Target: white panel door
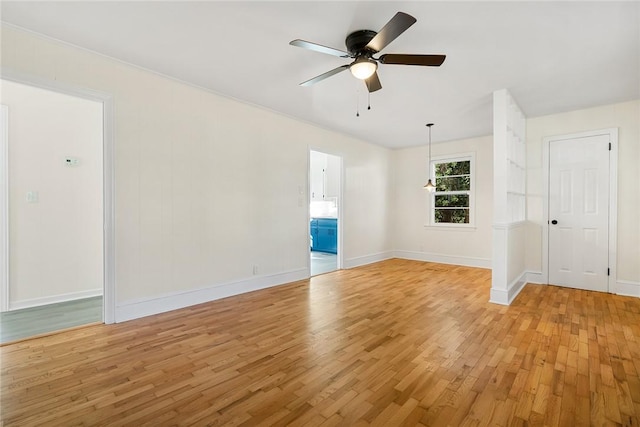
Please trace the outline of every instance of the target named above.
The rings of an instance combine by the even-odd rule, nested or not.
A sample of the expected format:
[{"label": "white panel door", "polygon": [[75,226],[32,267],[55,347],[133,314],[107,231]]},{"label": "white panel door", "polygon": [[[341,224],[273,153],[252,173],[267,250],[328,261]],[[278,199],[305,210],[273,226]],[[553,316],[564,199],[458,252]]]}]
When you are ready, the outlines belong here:
[{"label": "white panel door", "polygon": [[549,156],[549,283],[575,288],[608,292],[608,233],[609,217],[609,135],[598,135],[580,138],[550,141]]}]

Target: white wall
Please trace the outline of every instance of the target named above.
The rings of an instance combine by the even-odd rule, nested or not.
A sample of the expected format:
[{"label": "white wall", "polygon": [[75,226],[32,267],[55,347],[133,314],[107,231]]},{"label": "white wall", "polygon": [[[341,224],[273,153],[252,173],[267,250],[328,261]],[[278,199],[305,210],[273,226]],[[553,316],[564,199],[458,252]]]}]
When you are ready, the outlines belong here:
[{"label": "white wall", "polygon": [[399,257],[413,259],[441,262],[490,268],[492,255],[491,234],[493,194],[493,179],[492,136],[483,137],[432,144],[432,157],[461,154],[475,152],[475,228],[469,228],[428,226],[429,193],[422,188],[428,179],[428,145],[393,151],[394,173],[394,224],[393,233],[395,254]]},{"label": "white wall", "polygon": [[[102,294],[103,279],[102,208],[102,104],[54,92],[1,80],[1,103],[9,107],[9,251],[10,255],[9,278],[9,309],[16,309]],[[66,156],[77,158],[80,163],[74,167],[65,163]],[[37,195],[37,200],[27,201],[27,192]]]},{"label": "white wall", "polygon": [[[389,257],[390,156],[388,150],[220,96],[78,49],[10,27],[2,26],[2,66],[18,72],[112,94],[115,113],[115,172],[116,320],[123,320],[297,279],[308,276],[307,168],[309,147],[342,156],[345,169],[344,185],[343,250],[346,267]],[[253,276],[254,265],[259,273]]]},{"label": "white wall", "polygon": [[529,225],[527,232],[527,269],[533,272],[542,272],[542,238],[543,210],[542,143],[544,137],[610,128],[619,128],[618,183],[617,254],[617,278],[619,283],[632,286],[630,291],[625,292],[640,296],[640,223],[639,219],[640,205],[640,127],[640,100],[633,101],[529,119],[527,123],[527,158],[528,171],[527,182],[528,194],[527,201]]}]

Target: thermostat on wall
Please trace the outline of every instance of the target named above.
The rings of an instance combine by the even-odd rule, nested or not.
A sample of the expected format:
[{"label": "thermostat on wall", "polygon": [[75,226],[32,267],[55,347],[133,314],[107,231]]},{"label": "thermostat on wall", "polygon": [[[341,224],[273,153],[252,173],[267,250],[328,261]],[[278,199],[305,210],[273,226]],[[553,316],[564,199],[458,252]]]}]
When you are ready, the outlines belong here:
[{"label": "thermostat on wall", "polygon": [[65,157],[65,164],[68,166],[77,166],[80,164],[80,160],[78,158],[72,157]]}]

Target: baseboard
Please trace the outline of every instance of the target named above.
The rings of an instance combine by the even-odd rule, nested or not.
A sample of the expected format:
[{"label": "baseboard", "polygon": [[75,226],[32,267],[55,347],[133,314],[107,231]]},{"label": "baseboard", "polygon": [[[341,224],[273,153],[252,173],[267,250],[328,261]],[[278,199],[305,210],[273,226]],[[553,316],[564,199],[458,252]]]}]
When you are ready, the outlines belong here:
[{"label": "baseboard", "polygon": [[489,302],[497,304],[506,305],[510,305],[521,291],[527,282],[529,272],[524,271],[520,276],[509,284],[507,290],[504,290],[492,288],[490,291],[490,298]]},{"label": "baseboard", "polygon": [[308,269],[304,268],[272,275],[258,276],[234,282],[214,285],[209,287],[186,291],[166,294],[158,297],[128,301],[116,305],[115,316],[115,322],[117,323],[157,314],[227,297],[305,279],[309,277]]},{"label": "baseboard", "polygon": [[393,252],[396,258],[439,263],[472,267],[491,269],[491,259],[448,255],[431,253],[397,250]]},{"label": "baseboard", "polygon": [[[635,297],[640,297],[640,282],[622,280],[618,280],[615,285],[614,294]],[[546,284],[543,278],[542,272],[527,271],[526,274],[526,283],[541,284]],[[499,292],[495,297],[502,301],[506,297]],[[493,300],[493,289],[492,292],[492,300]],[[492,302],[501,303],[496,301],[490,301]],[[514,296],[511,301],[516,297]]]},{"label": "baseboard", "polygon": [[616,285],[615,293],[619,295],[638,297],[640,297],[640,282],[629,281],[623,280],[617,280]]},{"label": "baseboard", "polygon": [[542,272],[527,271],[527,283],[542,284],[546,284],[543,278]]},{"label": "baseboard", "polygon": [[103,288],[74,292],[37,298],[12,302],[9,302],[9,310],[15,310],[41,306],[51,304],[100,296],[103,294]]},{"label": "baseboard", "polygon": [[344,260],[343,268],[347,269],[382,261],[393,258],[393,252],[389,251],[358,257],[352,258]]}]

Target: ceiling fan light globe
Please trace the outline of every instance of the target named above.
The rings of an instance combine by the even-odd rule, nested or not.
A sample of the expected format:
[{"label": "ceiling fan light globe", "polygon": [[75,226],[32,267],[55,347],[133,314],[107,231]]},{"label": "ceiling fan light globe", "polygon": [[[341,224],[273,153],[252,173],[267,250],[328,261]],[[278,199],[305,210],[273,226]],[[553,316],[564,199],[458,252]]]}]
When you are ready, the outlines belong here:
[{"label": "ceiling fan light globe", "polygon": [[350,65],[350,70],[353,76],[361,80],[365,80],[372,76],[376,72],[377,68],[377,63],[371,59],[360,57]]}]

